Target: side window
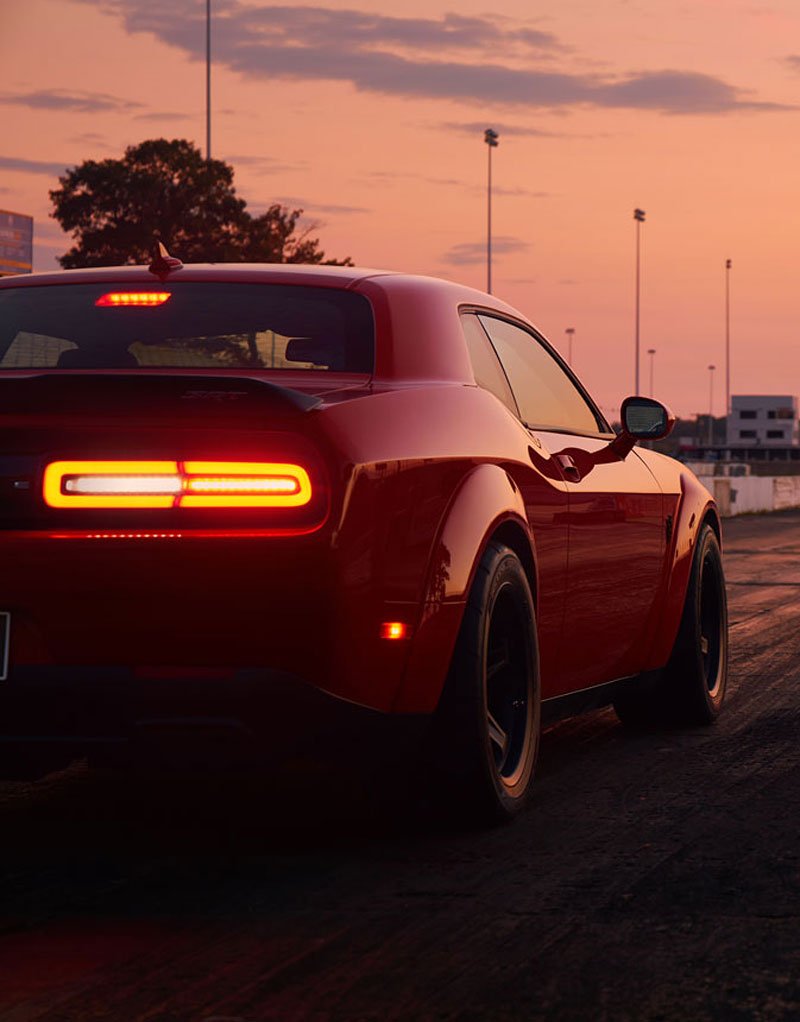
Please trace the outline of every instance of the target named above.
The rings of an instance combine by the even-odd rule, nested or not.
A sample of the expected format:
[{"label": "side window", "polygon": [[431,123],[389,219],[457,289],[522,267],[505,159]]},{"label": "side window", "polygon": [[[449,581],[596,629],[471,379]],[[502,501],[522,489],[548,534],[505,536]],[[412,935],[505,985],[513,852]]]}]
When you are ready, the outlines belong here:
[{"label": "side window", "polygon": [[520,327],[501,319],[483,315],[478,316],[488,333],[504,368],[520,410],[521,417],[526,424],[546,428],[563,429],[578,433],[595,433],[602,430],[602,426],[586,400],[547,348],[533,335]]},{"label": "side window", "polygon": [[520,416],[510,387],[502,367],[485,331],[474,314],[465,313],[460,316],[475,379],[477,384],[495,395],[512,411],[515,416]]}]

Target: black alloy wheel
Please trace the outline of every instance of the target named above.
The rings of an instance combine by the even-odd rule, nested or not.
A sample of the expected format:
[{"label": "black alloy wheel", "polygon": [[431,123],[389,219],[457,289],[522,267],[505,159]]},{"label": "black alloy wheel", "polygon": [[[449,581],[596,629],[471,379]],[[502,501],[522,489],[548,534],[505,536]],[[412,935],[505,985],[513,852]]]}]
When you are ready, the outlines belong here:
[{"label": "black alloy wheel", "polygon": [[705,553],[702,568],[699,604],[699,651],[701,659],[703,677],[709,699],[714,700],[719,694],[725,680],[727,663],[726,636],[727,629],[724,581],[721,577],[721,564],[718,559],[712,556],[709,548]]},{"label": "black alloy wheel", "polygon": [[524,765],[531,723],[530,702],[529,653],[525,630],[528,626],[528,619],[511,583],[507,581],[498,592],[489,616],[485,674],[485,694],[487,731],[497,776],[503,784],[513,788]]},{"label": "black alloy wheel", "polygon": [[540,711],[538,649],[533,601],[525,570],[515,552],[500,543],[490,542],[479,564],[465,610],[450,670],[430,734],[431,765],[438,780],[439,804],[462,820],[478,825],[501,822],[518,814],[530,795],[539,743]]},{"label": "black alloy wheel", "polygon": [[654,688],[646,685],[630,688],[614,702],[614,708],[624,724],[635,727],[671,724],[681,726],[707,725],[714,722],[722,709],[727,687],[728,661],[728,621],[724,570],[719,542],[713,529],[706,523],[701,526],[697,536],[681,622],[672,653]]}]

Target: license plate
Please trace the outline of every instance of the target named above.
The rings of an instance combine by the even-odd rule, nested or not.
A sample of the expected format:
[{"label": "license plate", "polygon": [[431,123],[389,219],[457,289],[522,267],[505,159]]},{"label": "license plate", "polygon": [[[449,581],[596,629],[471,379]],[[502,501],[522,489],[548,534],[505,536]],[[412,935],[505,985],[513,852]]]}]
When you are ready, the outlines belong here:
[{"label": "license plate", "polygon": [[9,654],[10,628],[10,612],[0,612],[0,681],[7,679]]}]

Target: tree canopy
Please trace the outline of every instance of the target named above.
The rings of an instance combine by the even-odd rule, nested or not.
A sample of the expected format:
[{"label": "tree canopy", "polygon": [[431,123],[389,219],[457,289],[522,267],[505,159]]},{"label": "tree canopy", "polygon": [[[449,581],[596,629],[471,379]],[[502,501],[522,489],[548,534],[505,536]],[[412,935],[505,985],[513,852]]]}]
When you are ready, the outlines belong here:
[{"label": "tree canopy", "polygon": [[163,241],[171,253],[185,262],[272,262],[352,265],[351,259],[326,259],[318,238],[310,237],[313,225],[302,230],[298,223],[303,211],[273,203],[262,215],[252,216],[233,186],[234,167],[220,160],[206,160],[190,141],[154,139],[127,148],[122,159],[88,160],[59,177],[60,187],[49,192],[54,208],[52,215],[66,232],[71,232],[75,244],[58,260],[64,268],[149,263],[155,239]]}]

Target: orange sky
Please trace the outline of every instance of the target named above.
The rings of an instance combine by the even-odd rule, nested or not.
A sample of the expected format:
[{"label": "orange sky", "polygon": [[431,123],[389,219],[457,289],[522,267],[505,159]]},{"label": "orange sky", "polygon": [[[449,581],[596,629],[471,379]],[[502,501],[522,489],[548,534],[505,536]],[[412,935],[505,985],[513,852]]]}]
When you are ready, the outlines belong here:
[{"label": "orange sky", "polygon": [[[732,392],[737,393],[800,393],[795,245],[800,137],[800,4],[795,0],[552,0],[535,6],[516,0],[442,2],[351,0],[317,5],[253,0],[214,0],[212,155],[234,164],[238,192],[256,212],[275,199],[307,210],[329,255],[350,255],[357,264],[434,274],[485,287],[486,155],[482,128],[492,125],[501,135],[494,155],[494,291],[529,317],[560,347],[567,327],[575,327],[574,367],[610,415],[633,388],[634,312],[634,206],[645,208],[642,272],[642,389],[649,390],[648,348],[655,348],[655,393],[681,415],[709,409],[709,363],[716,363],[714,410],[724,406],[724,262],[732,258]],[[186,137],[205,147],[205,0],[3,0],[0,4],[0,207],[35,216],[35,269],[51,269],[68,243],[47,213],[59,170],[87,159],[121,156],[125,146],[153,137]]]}]

